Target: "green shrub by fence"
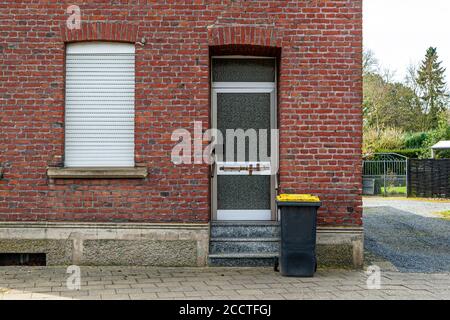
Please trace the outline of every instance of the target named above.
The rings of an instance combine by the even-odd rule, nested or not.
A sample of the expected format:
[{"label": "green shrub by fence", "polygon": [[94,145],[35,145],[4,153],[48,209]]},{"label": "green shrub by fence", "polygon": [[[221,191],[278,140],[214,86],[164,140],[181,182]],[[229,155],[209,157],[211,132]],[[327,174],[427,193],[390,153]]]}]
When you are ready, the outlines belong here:
[{"label": "green shrub by fence", "polygon": [[430,134],[427,132],[418,132],[414,133],[406,134],[404,138],[404,144],[405,148],[410,149],[417,149],[423,147],[426,142],[426,141]]}]

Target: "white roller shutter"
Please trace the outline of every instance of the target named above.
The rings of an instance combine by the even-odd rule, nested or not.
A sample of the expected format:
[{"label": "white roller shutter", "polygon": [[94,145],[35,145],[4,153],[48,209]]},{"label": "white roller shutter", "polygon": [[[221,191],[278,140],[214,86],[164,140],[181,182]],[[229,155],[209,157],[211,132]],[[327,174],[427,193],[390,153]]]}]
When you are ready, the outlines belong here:
[{"label": "white roller shutter", "polygon": [[68,43],[66,54],[66,95],[65,124],[65,167],[134,167],[134,102],[135,80],[135,49],[134,44],[105,42]]}]

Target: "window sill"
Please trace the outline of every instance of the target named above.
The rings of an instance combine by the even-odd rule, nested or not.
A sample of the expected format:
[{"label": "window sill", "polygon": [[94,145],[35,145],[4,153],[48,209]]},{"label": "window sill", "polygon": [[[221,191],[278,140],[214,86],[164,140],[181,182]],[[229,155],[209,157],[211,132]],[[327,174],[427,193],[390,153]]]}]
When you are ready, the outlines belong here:
[{"label": "window sill", "polygon": [[93,168],[60,168],[54,167],[47,169],[47,177],[54,179],[100,179],[104,178],[121,179],[125,178],[132,179],[143,179],[147,177],[147,167],[132,167],[128,168],[124,167],[110,168],[105,167]]}]

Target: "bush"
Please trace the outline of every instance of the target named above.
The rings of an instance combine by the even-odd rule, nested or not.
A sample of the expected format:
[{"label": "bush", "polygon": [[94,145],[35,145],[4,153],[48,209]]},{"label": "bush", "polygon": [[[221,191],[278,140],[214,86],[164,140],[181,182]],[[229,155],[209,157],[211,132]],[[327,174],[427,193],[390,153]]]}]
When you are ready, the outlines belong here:
[{"label": "bush", "polygon": [[405,135],[404,140],[404,144],[406,148],[411,149],[415,149],[424,147],[424,144],[430,134],[427,132],[418,132],[416,133],[410,133]]},{"label": "bush", "polygon": [[388,128],[384,130],[379,132],[373,128],[365,129],[363,143],[363,153],[368,154],[378,152],[378,150],[393,150],[402,149],[404,146],[403,135],[404,135],[402,131],[394,128]]},{"label": "bush", "polygon": [[[442,140],[450,140],[450,117],[445,113],[440,113],[439,116],[437,128],[426,132],[420,132],[404,134],[401,130],[393,128],[388,128],[380,131],[370,127],[364,130],[363,149],[363,154],[386,153],[397,153],[405,156],[409,158],[431,158],[431,146]],[[450,158],[450,151],[440,151],[437,155],[438,158]]]},{"label": "bush", "polygon": [[436,158],[439,159],[450,159],[450,150],[441,150],[436,153]]},{"label": "bush", "polygon": [[[450,127],[449,120],[445,113],[441,113],[438,120],[439,122],[437,128],[428,132],[425,140],[423,143],[424,151],[421,156],[421,158],[427,158],[431,157],[431,146],[432,146],[442,140],[450,140]],[[438,153],[438,158],[446,158],[450,156],[450,155],[447,151],[443,151]]]}]

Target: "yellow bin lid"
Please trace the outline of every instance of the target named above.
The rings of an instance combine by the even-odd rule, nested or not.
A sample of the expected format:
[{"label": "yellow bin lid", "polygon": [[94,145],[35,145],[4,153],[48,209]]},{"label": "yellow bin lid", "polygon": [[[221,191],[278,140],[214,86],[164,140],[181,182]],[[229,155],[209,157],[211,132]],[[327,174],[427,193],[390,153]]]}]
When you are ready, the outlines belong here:
[{"label": "yellow bin lid", "polygon": [[319,197],[308,194],[281,194],[277,196],[277,200],[280,202],[310,202],[314,203],[316,202],[320,202],[320,201]]}]

